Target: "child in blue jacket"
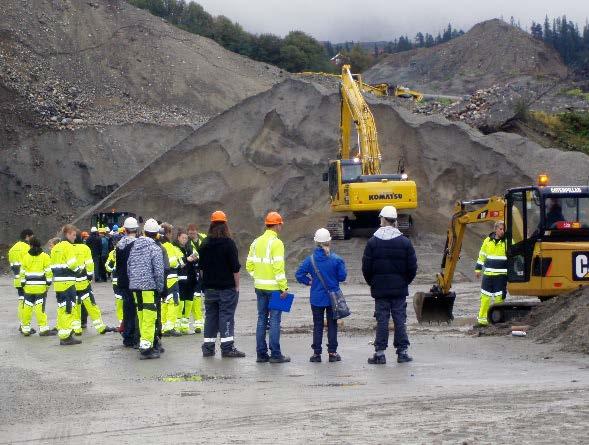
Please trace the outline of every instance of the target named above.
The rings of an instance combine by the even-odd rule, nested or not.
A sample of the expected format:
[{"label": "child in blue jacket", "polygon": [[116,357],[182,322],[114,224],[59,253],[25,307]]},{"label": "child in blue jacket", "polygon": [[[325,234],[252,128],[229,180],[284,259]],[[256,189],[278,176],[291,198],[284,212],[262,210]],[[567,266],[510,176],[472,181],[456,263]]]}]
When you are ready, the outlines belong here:
[{"label": "child in blue jacket", "polygon": [[311,261],[311,256],[314,258],[316,266],[330,291],[339,291],[339,283],[345,281],[347,274],[345,264],[342,258],[330,252],[331,235],[327,229],[321,228],[316,231],[314,238],[316,247],[312,254],[300,264],[295,276],[299,283],[311,286],[310,293],[310,301],[314,324],[312,349],[314,353],[309,362],[321,362],[322,342],[325,314],[327,317],[329,362],[341,361],[341,357],[337,352],[337,321],[333,317],[333,313],[329,295],[315,271]]}]

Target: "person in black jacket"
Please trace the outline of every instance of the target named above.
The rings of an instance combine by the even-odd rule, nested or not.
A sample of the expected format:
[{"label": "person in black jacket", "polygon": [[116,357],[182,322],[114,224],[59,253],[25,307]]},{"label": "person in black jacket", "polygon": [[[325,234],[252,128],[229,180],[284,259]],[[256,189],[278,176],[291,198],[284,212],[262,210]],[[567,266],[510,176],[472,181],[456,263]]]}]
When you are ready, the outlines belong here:
[{"label": "person in black jacket", "polygon": [[407,354],[407,349],[410,345],[406,330],[406,298],[408,294],[408,286],[415,277],[417,269],[417,263],[415,251],[410,240],[401,234],[396,226],[397,212],[394,206],[385,206],[380,213],[381,226],[369,240],[365,248],[362,261],[362,269],[363,275],[371,290],[371,295],[375,300],[375,317],[377,321],[377,325],[374,356],[368,359],[368,364],[386,364],[386,358],[384,352],[388,348],[389,324],[389,318],[393,317],[394,327],[394,346],[397,352],[397,363],[409,362],[413,359]]},{"label": "person in black jacket", "polygon": [[219,332],[222,357],[235,358],[245,357],[245,354],[234,347],[234,318],[239,296],[239,275],[240,267],[237,248],[230,234],[225,213],[221,211],[215,211],[211,216],[211,222],[207,238],[203,242],[198,250],[202,275],[205,300],[205,312],[204,335],[202,350],[204,357],[211,357],[215,355],[215,343]]}]

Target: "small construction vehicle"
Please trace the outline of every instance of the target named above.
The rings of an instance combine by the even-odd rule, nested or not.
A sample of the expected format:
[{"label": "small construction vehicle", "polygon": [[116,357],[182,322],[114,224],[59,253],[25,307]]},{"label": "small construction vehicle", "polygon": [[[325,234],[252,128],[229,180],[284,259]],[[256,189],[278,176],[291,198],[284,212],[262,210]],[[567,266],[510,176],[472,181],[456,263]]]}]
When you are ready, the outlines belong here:
[{"label": "small construction vehicle", "polygon": [[505,322],[525,315],[543,300],[567,293],[580,287],[589,285],[589,186],[548,186],[548,176],[544,174],[538,177],[538,185],[509,189],[504,196],[493,196],[489,198],[457,202],[447,232],[447,238],[441,265],[441,272],[436,275],[436,283],[428,293],[421,292],[415,293],[413,301],[418,322],[451,322],[454,303],[456,296],[451,290],[454,273],[459,259],[466,225],[501,220],[505,221],[507,256],[507,288],[510,296],[537,296],[540,301],[528,301],[508,300],[502,303],[491,305],[487,316],[491,323]]},{"label": "small construction vehicle", "polygon": [[412,90],[406,86],[397,85],[394,89],[394,96],[403,98],[412,99],[417,102],[421,102],[424,97],[422,93],[418,91]]},{"label": "small construction vehicle", "polygon": [[128,217],[136,217],[135,213],[127,212],[120,212],[115,210],[117,209],[113,209],[110,211],[106,211],[94,213],[91,218],[91,225],[98,228],[104,227],[108,227],[112,229],[113,225],[118,225],[119,227],[123,227],[124,220]]},{"label": "small construction vehicle", "polygon": [[[379,223],[378,214],[385,205],[394,205],[399,213],[398,221],[400,230],[406,233],[410,232],[413,226],[411,216],[405,211],[418,208],[416,182],[409,180],[404,170],[403,162],[399,164],[399,171],[395,174],[382,174],[381,169],[381,153],[377,137],[377,130],[373,115],[361,92],[361,79],[351,73],[349,65],[344,65],[342,69],[340,90],[341,96],[340,146],[338,159],[330,161],[328,172],[324,174],[323,181],[328,181],[332,211],[339,215],[330,219],[327,227],[334,239],[349,239],[356,230],[377,228]],[[352,154],[351,139],[357,142],[356,152]]]}]

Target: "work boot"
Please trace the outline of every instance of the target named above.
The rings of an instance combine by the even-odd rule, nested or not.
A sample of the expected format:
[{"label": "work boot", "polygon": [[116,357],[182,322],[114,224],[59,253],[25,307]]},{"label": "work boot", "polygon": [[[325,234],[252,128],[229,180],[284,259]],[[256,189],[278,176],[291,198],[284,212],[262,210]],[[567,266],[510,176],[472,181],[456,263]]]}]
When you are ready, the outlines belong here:
[{"label": "work boot", "polygon": [[118,332],[118,328],[106,326],[104,330],[101,332],[100,333],[101,335],[112,332]]},{"label": "work boot", "polygon": [[408,355],[407,350],[402,350],[397,353],[398,356],[397,359],[398,364],[399,363],[404,363],[409,362],[413,360],[411,356]]},{"label": "work boot", "polygon": [[341,361],[341,356],[337,353],[329,353],[329,362],[337,362]]},{"label": "work boot", "polygon": [[83,331],[81,330],[79,331],[74,331],[74,335],[77,336],[81,336],[83,333]]},{"label": "work boot", "polygon": [[73,345],[80,344],[83,342],[82,341],[75,338],[74,337],[71,333],[70,336],[65,339],[60,339],[60,345],[66,346],[69,345]]},{"label": "work boot", "polygon": [[51,332],[55,333],[51,335],[56,335],[58,334],[58,330],[57,327],[53,327],[55,328],[51,328],[50,331]]},{"label": "work boot", "polygon": [[157,343],[154,348],[161,354],[165,352],[165,348],[163,347],[161,343]]},{"label": "work boot", "polygon": [[213,349],[211,349],[203,347],[202,348],[203,357],[211,357],[215,356],[215,350],[213,345]]},{"label": "work boot", "polygon": [[309,361],[313,363],[320,363],[322,361],[321,356],[321,355],[316,353],[311,356]]},{"label": "work boot", "polygon": [[155,359],[160,358],[160,354],[159,351],[158,351],[153,348],[151,348],[144,350],[140,350],[139,359],[142,360]]},{"label": "work boot", "polygon": [[226,351],[222,351],[221,355],[222,355],[223,358],[242,358],[246,356],[247,355],[234,347],[230,350]]},{"label": "work boot", "polygon": [[287,363],[291,361],[290,357],[288,356],[282,355],[278,357],[270,357],[269,362],[278,364],[279,363]]},{"label": "work boot", "polygon": [[178,337],[182,336],[182,334],[174,329],[172,329],[170,330],[162,333],[163,338],[164,337]]},{"label": "work boot", "polygon": [[265,363],[269,362],[270,358],[268,355],[258,355],[256,361],[258,363]]},{"label": "work boot", "polygon": [[384,354],[382,355],[378,355],[375,353],[372,358],[368,358],[368,364],[386,364],[386,358]]},{"label": "work boot", "polygon": [[45,331],[41,332],[40,331],[39,336],[53,336],[57,335],[57,332],[53,330],[47,330]]},{"label": "work boot", "polygon": [[195,327],[194,330],[195,334],[200,334],[202,332],[202,328],[200,327]]}]

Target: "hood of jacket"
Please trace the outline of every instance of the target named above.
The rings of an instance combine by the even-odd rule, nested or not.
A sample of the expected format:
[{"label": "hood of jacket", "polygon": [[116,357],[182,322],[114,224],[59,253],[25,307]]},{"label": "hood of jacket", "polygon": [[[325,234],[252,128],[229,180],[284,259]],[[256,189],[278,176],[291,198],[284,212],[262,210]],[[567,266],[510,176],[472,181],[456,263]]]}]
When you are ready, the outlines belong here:
[{"label": "hood of jacket", "polygon": [[402,235],[402,234],[398,228],[391,226],[383,226],[385,227],[380,227],[374,234],[375,237],[380,239],[383,240],[390,240],[398,237]]},{"label": "hood of jacket", "polygon": [[124,236],[117,244],[117,248],[122,250],[129,245],[135,242],[136,241],[138,241],[138,238],[131,237],[127,236]]},{"label": "hood of jacket", "polygon": [[[140,237],[135,239],[129,238],[125,238],[118,243],[123,246],[120,248],[125,248],[126,245],[133,243],[133,248],[136,252],[141,253],[146,253],[147,255],[147,251],[151,246],[156,245],[155,240],[147,237]],[[125,244],[121,244],[126,240],[127,240]]]},{"label": "hood of jacket", "polygon": [[325,253],[325,250],[321,247],[317,246],[314,251],[313,254],[314,257],[316,262],[321,263],[319,262],[324,262],[329,260],[329,256]]}]

